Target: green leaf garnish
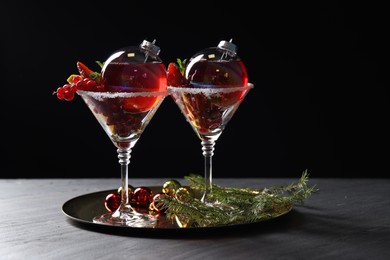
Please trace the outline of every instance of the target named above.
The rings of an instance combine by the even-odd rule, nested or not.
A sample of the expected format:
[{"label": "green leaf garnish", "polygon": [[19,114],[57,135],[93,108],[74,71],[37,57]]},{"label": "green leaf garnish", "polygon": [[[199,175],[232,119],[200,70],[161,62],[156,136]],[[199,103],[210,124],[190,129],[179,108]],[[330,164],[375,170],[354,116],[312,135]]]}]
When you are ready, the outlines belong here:
[{"label": "green leaf garnish", "polygon": [[97,64],[102,68],[103,68],[104,62],[98,61],[96,61]]},{"label": "green leaf garnish", "polygon": [[187,60],[187,59],[182,60],[179,58],[177,58],[177,62],[176,62],[180,71],[183,76],[184,74],[185,68]]}]

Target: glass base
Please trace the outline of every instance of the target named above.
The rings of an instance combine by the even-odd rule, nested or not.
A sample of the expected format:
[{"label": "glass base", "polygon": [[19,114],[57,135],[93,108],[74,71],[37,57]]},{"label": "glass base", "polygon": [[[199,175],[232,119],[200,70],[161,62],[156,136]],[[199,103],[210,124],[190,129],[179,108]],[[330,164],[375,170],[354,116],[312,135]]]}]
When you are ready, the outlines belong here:
[{"label": "glass base", "polygon": [[233,210],[235,207],[225,203],[220,202],[219,200],[211,199],[207,196],[205,197],[203,197],[201,201],[202,202],[208,207],[213,207],[218,208],[222,210]]},{"label": "glass base", "polygon": [[95,223],[116,226],[126,226],[131,227],[150,228],[154,228],[157,224],[157,217],[149,214],[145,214],[137,212],[130,207],[121,207],[113,213],[107,213],[97,216],[93,218],[93,223]]}]

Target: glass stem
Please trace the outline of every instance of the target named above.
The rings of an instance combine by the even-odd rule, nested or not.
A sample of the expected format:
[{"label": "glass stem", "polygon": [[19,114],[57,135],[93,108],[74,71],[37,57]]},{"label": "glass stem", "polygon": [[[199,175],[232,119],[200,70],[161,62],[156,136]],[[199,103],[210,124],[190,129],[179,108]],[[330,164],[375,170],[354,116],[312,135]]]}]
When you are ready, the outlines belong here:
[{"label": "glass stem", "polygon": [[121,164],[121,207],[123,207],[127,205],[129,205],[128,186],[128,166],[130,162],[131,152],[131,148],[129,147],[125,147],[127,148],[118,148],[117,150],[120,166]]},{"label": "glass stem", "polygon": [[206,202],[206,197],[207,199],[208,194],[212,192],[212,157],[214,153],[214,149],[215,141],[211,140],[203,140],[201,143],[205,162],[204,167],[205,188],[204,193],[201,199],[202,202]]}]

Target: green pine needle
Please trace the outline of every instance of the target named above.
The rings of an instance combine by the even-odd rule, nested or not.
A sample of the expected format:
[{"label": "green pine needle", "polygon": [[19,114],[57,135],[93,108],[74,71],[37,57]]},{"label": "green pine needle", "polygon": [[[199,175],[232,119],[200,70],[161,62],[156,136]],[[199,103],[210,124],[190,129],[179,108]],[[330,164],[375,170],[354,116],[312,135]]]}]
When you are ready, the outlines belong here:
[{"label": "green pine needle", "polygon": [[173,221],[179,220],[183,227],[204,227],[230,225],[260,221],[268,219],[282,215],[290,211],[295,203],[303,204],[305,199],[309,198],[312,194],[318,191],[317,187],[308,185],[308,174],[307,169],[302,175],[298,182],[283,186],[277,186],[259,189],[224,187],[213,184],[212,191],[209,195],[210,200],[218,201],[217,206],[210,206],[201,202],[197,195],[202,194],[204,189],[204,180],[203,176],[192,174],[184,178],[190,182],[189,186],[195,195],[187,195],[191,197],[180,200],[176,197],[164,196],[159,199],[165,210],[167,218]]}]

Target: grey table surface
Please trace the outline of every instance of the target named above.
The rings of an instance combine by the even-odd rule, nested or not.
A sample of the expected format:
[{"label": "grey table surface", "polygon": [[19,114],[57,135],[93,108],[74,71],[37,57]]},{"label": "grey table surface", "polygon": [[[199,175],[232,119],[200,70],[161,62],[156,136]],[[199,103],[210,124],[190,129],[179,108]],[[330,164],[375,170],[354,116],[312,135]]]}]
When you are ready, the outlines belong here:
[{"label": "grey table surface", "polygon": [[[117,179],[0,179],[0,259],[204,259],[355,259],[390,259],[390,179],[309,179],[309,184],[316,185],[319,191],[306,200],[303,205],[299,204],[295,205],[292,211],[282,217],[241,228],[212,231],[206,228],[187,234],[185,229],[177,233],[168,235],[161,233],[134,235],[126,231],[120,232],[95,229],[93,225],[82,225],[66,216],[62,211],[62,205],[67,201],[80,195],[117,188],[121,182]],[[229,186],[257,188],[288,184],[298,179],[258,178],[260,179],[215,179],[215,184]],[[134,179],[130,181],[133,186],[156,186],[166,182],[166,178]]]}]

